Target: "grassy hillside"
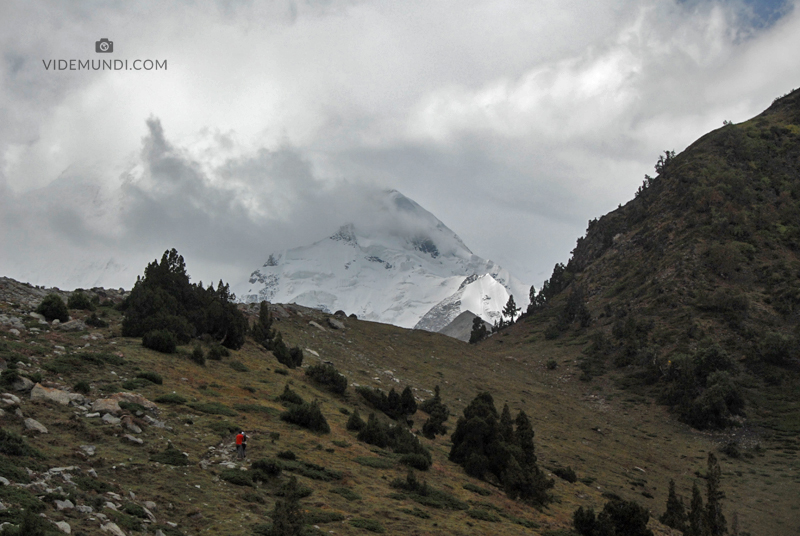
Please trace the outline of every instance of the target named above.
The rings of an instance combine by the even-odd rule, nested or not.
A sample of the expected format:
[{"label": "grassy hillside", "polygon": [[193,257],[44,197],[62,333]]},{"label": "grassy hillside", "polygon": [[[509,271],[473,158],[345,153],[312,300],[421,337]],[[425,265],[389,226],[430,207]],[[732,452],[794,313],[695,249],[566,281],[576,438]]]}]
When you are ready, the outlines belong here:
[{"label": "grassy hillside", "polygon": [[[363,534],[382,529],[389,534],[568,534],[572,512],[580,505],[600,508],[611,495],[636,500],[658,515],[663,512],[669,478],[674,478],[687,503],[691,485],[705,470],[706,454],[724,444],[724,438],[696,432],[672,420],[662,408],[616,388],[606,377],[588,384],[579,380],[578,362],[585,339],[578,336],[547,342],[539,325],[520,323],[476,347],[444,336],[344,318],[345,329],[330,329],[323,313],[294,307],[282,308],[275,325],[289,343],[305,349],[305,365],[329,360],[354,384],[401,388],[410,384],[420,399],[428,398],[437,384],[444,400],[457,415],[480,390],[492,392],[499,407],[506,401],[514,412],[523,409],[533,420],[539,465],[548,473],[559,466],[572,466],[580,479],[573,484],[555,477],[554,502],[539,510],[508,499],[498,488],[471,478],[448,460],[449,436],[420,440],[433,453],[433,466],[417,477],[453,497],[461,509],[444,509],[415,501],[389,484],[408,473],[395,454],[360,442],[346,429],[347,415],[357,409],[365,419],[371,410],[350,386],[343,396],[334,395],[309,382],[301,369],[287,370],[268,352],[250,342],[220,361],[208,360],[204,366],[191,361],[189,346],[174,356],[143,349],[140,340],[119,337],[121,317],[113,308],[100,308],[100,314],[111,326],[68,334],[43,325],[4,302],[1,314],[23,318],[28,329],[16,336],[3,330],[2,357],[23,376],[70,391],[82,380],[91,387],[86,396],[93,401],[119,391],[135,392],[158,404],[158,412],[127,405],[124,410],[141,429],[139,435],[118,424],[108,424],[80,408],[33,400],[20,392],[21,403],[5,407],[1,421],[7,447],[19,436],[36,453],[18,455],[6,448],[0,456],[0,472],[12,485],[0,487],[1,518],[17,521],[21,504],[42,512],[51,520],[68,522],[73,534],[101,534],[102,514],[128,534],[139,534],[148,500],[156,522],[145,523],[147,533],[241,535],[263,532],[282,486],[291,474],[312,493],[300,501],[310,521],[326,533]],[[800,487],[795,450],[763,444],[738,460],[722,456],[725,509],[730,524],[735,510],[740,529],[755,534],[791,533],[800,521],[794,500]],[[332,431],[328,434],[313,433],[278,419],[285,407],[275,400],[287,384],[307,401],[318,400]],[[282,476],[263,482],[250,483],[253,461],[270,458],[285,464]],[[233,451],[234,432],[241,427],[250,433],[248,461],[239,463]],[[172,466],[161,457],[171,442],[188,464]],[[57,509],[55,501],[69,498],[77,506],[92,506],[92,513]],[[26,429],[25,418],[33,418],[48,428],[48,434]],[[158,373],[162,385],[138,377],[142,373]],[[426,416],[419,410],[413,428],[419,429]],[[288,450],[296,455],[294,462],[277,457]],[[671,533],[651,519],[656,534]],[[144,441],[140,446],[125,438],[125,433]],[[61,477],[58,468],[69,467],[70,478]],[[447,423],[452,431],[455,415]]]}]

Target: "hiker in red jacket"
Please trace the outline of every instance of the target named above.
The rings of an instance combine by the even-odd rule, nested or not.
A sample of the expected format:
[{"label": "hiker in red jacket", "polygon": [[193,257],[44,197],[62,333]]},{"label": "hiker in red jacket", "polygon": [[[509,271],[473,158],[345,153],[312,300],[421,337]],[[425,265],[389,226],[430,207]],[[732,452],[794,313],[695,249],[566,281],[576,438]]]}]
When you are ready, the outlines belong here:
[{"label": "hiker in red jacket", "polygon": [[243,431],[239,431],[241,432],[236,436],[236,442],[237,458],[241,459],[244,458],[244,446],[245,436]]}]

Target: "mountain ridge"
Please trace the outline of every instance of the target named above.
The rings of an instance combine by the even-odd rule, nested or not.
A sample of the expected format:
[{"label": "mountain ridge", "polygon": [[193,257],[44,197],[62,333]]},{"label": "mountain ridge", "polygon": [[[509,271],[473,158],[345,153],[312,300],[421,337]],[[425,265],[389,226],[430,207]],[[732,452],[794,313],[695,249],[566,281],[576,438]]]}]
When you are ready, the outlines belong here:
[{"label": "mountain ridge", "polygon": [[[328,237],[312,244],[269,254],[267,261],[251,274],[250,281],[233,286],[237,295],[243,302],[274,302],[295,303],[329,312],[341,310],[364,319],[435,331],[444,327],[464,310],[458,297],[451,298],[478,278],[488,276],[497,283],[483,282],[483,286],[492,287],[488,300],[473,299],[471,303],[475,313],[491,323],[498,318],[499,312],[513,293],[517,302],[527,303],[527,287],[501,267],[474,254],[456,234],[429,212],[396,190],[386,190],[366,209],[376,216],[372,222],[344,225]],[[481,291],[481,285],[472,287],[473,293]],[[429,317],[423,323],[422,318],[429,313]]]}]

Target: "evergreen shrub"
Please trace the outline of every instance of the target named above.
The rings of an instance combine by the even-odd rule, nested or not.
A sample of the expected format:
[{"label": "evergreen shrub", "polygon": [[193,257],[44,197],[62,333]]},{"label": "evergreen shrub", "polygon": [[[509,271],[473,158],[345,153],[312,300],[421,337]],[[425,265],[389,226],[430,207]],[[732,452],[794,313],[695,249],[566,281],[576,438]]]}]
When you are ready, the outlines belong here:
[{"label": "evergreen shrub", "polygon": [[146,333],[142,339],[142,345],[147,348],[163,353],[171,354],[176,352],[177,348],[177,341],[175,335],[171,332],[167,330],[154,330]]},{"label": "evergreen shrub", "polygon": [[61,322],[67,322],[69,318],[68,310],[66,305],[58,294],[53,293],[47,295],[36,309],[36,312],[43,315],[47,321],[51,321],[57,319]]}]

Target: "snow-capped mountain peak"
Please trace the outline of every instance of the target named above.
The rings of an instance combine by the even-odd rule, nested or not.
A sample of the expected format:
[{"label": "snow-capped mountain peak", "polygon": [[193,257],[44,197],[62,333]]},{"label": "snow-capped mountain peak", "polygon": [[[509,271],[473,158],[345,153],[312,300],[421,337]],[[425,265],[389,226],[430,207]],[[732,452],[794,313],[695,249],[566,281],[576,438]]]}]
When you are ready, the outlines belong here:
[{"label": "snow-capped mountain peak", "polygon": [[373,197],[369,213],[375,216],[368,222],[348,223],[326,238],[313,244],[270,254],[266,262],[250,276],[249,281],[234,288],[240,299],[249,302],[266,301],[284,303],[295,303],[332,312],[342,310],[364,319],[437,331],[468,308],[489,322],[496,320],[511,293],[519,303],[527,301],[527,288],[495,263],[474,255],[458,236],[432,214],[396,190],[389,190]]}]

